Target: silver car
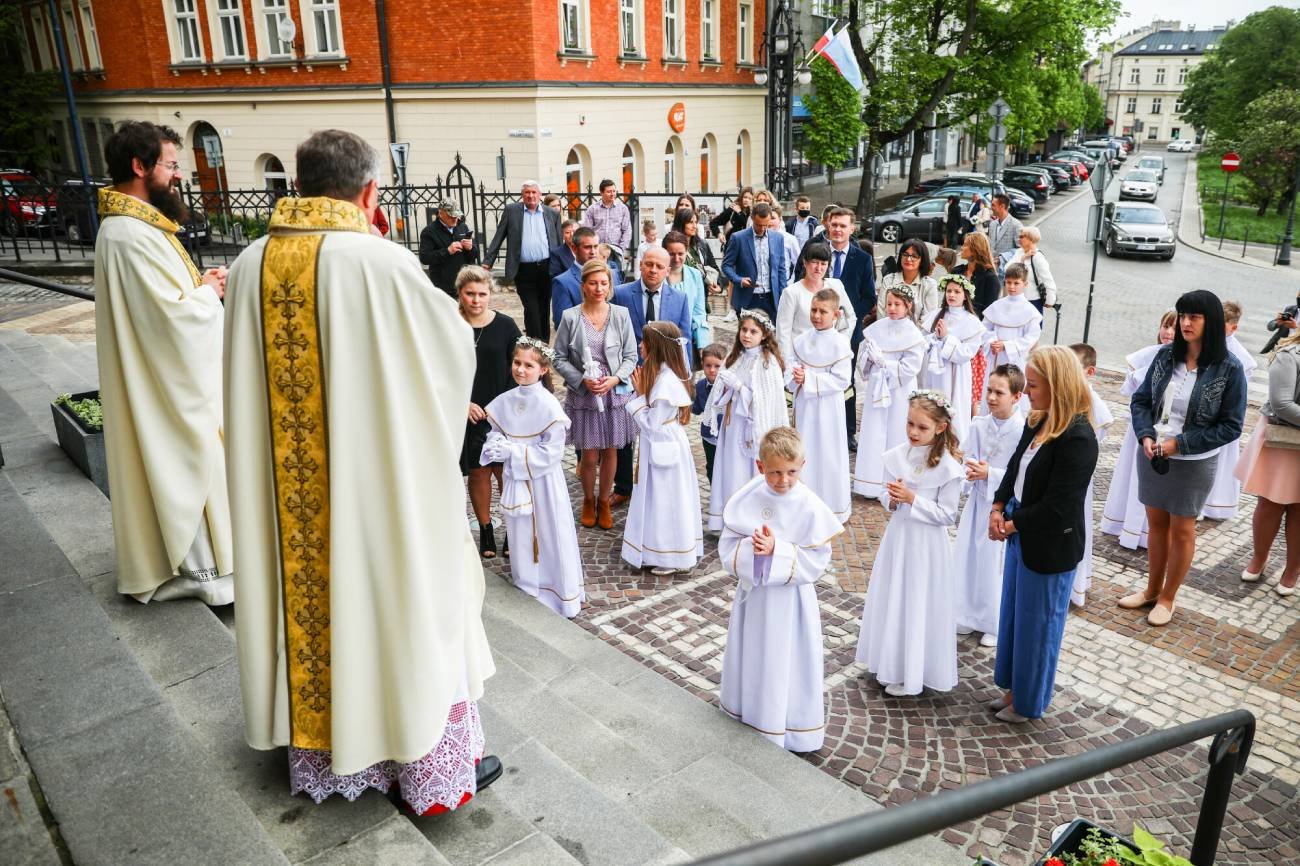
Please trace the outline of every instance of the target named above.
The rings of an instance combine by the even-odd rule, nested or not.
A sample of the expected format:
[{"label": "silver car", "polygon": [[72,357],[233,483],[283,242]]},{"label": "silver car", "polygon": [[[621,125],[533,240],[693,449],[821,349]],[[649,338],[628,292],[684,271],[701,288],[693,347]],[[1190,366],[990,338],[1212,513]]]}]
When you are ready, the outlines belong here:
[{"label": "silver car", "polygon": [[1158,193],[1159,181],[1155,172],[1140,168],[1136,168],[1129,172],[1121,182],[1118,196],[1121,201],[1131,199],[1155,202]]},{"label": "silver car", "polygon": [[1173,259],[1176,248],[1176,240],[1162,210],[1153,204],[1137,203],[1117,203],[1111,202],[1106,204],[1103,213],[1103,222],[1099,239],[1107,256],[1126,254],[1157,257],[1167,260]]},{"label": "silver car", "polygon": [[1153,172],[1156,174],[1158,183],[1162,185],[1165,177],[1166,167],[1164,158],[1160,156],[1154,156],[1148,155],[1141,158],[1136,165],[1135,168]]}]

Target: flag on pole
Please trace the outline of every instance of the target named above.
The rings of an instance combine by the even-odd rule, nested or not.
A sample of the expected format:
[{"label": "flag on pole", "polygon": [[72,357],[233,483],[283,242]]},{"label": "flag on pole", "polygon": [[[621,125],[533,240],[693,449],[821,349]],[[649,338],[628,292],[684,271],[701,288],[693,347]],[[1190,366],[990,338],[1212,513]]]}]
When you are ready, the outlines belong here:
[{"label": "flag on pole", "polygon": [[856,91],[860,92],[866,87],[849,39],[849,31],[846,25],[836,34],[832,35],[834,28],[833,24],[831,29],[814,45],[813,54],[819,54],[829,61],[846,81],[853,86]]},{"label": "flag on pole", "polygon": [[827,46],[834,37],[834,32],[836,24],[833,21],[831,25],[827,30],[814,45],[809,53],[809,57],[815,56],[821,53],[823,49]]}]

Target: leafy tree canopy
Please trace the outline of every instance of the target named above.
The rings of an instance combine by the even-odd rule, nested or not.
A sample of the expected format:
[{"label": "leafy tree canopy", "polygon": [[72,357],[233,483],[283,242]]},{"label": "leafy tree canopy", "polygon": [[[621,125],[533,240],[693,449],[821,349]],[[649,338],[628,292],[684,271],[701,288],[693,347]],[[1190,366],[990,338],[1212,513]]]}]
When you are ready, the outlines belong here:
[{"label": "leafy tree canopy", "polygon": [[863,133],[861,96],[826,59],[817,56],[811,64],[814,93],[803,99],[811,117],[804,127],[805,155],[808,159],[825,165],[833,182],[835,169],[851,156]]},{"label": "leafy tree canopy", "polygon": [[1297,163],[1300,158],[1300,89],[1278,88],[1258,97],[1245,107],[1243,133],[1236,146],[1241,155],[1241,170],[1258,191],[1255,201],[1263,215],[1274,196],[1278,196],[1280,206],[1286,206],[1294,192],[1293,186]]},{"label": "leafy tree canopy", "polygon": [[0,101],[0,156],[0,162],[16,162],[19,166],[32,168],[44,165],[49,157],[50,101],[57,92],[58,80],[53,72],[27,72],[23,66],[20,40],[26,39],[20,5],[16,3],[0,3],[0,93],[5,95]]}]

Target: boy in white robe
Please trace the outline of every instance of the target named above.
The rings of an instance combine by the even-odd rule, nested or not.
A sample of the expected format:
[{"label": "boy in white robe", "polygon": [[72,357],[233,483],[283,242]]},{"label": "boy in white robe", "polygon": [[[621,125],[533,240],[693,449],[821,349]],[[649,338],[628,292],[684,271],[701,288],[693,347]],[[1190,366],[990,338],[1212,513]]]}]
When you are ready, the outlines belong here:
[{"label": "boy in white robe", "polygon": [[[1027,270],[1022,263],[1013,263],[1007,266],[1005,276],[1005,296],[985,308],[983,322],[988,334],[986,338],[988,360],[987,369],[993,369],[1004,364],[1013,364],[1024,370],[1029,355],[1041,337],[1043,316],[1023,295],[1027,281]],[[1028,413],[1030,409],[1027,396],[1023,394],[1019,404],[1022,412]],[[987,412],[987,406],[981,399],[980,413]]]},{"label": "boy in white robe", "polygon": [[[1217,463],[1215,480],[1200,517],[1216,520],[1227,520],[1236,516],[1242,483],[1236,478],[1235,471],[1240,454],[1240,438],[1223,446],[1216,457]],[[1228,348],[1241,364],[1247,382],[1258,366],[1254,358],[1235,336],[1243,313],[1243,307],[1236,301],[1224,301],[1223,306],[1225,318],[1226,340]]]},{"label": "boy in white robe", "polygon": [[809,446],[810,457],[803,468],[802,479],[822,500],[843,524],[851,514],[850,469],[847,443],[843,434],[845,419],[844,393],[852,382],[852,352],[849,339],[835,328],[841,313],[839,297],[835,289],[822,289],[814,295],[810,307],[810,319],[814,329],[802,332],[792,343],[786,385],[794,396],[794,425]]},{"label": "boy in white robe", "polygon": [[1017,404],[1024,391],[1024,373],[1013,365],[1004,365],[991,372],[987,379],[985,400],[990,412],[972,419],[970,430],[962,445],[969,493],[961,517],[955,552],[956,575],[955,614],[958,635],[981,631],[980,646],[996,647],[1001,601],[1005,542],[989,539],[987,528],[991,504],[1024,429],[1025,419]]},{"label": "boy in white robe", "polygon": [[[1091,585],[1093,566],[1092,560],[1094,539],[1093,516],[1094,495],[1096,471],[1089,483],[1085,503],[1085,544],[1084,555],[1075,572],[1071,601],[1075,606],[1082,607],[1086,601],[1086,594]],[[1078,357],[1089,382],[1092,422],[1096,438],[1099,443],[1104,440],[1114,419],[1105,402],[1097,393],[1091,383],[1096,371],[1096,353],[1094,348],[1084,342],[1070,346]]]},{"label": "boy in white robe", "polygon": [[777,427],[765,434],[759,449],[759,475],[741,487],[726,504],[719,553],[723,566],[739,580],[732,608],[723,663],[720,702],[722,710],[784,748],[798,753],[820,750],[824,742],[823,643],[820,613],[814,585],[831,559],[831,540],[844,529],[830,510],[799,478],[804,461],[803,442],[791,427]]}]

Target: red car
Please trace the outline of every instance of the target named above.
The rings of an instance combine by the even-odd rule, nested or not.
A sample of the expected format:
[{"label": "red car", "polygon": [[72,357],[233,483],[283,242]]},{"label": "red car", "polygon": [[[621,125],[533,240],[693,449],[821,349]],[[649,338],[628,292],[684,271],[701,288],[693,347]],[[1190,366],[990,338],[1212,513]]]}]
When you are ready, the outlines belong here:
[{"label": "red car", "polygon": [[31,230],[39,231],[52,228],[56,223],[56,212],[53,192],[33,176],[20,170],[12,169],[0,169],[0,234],[12,237]]}]

